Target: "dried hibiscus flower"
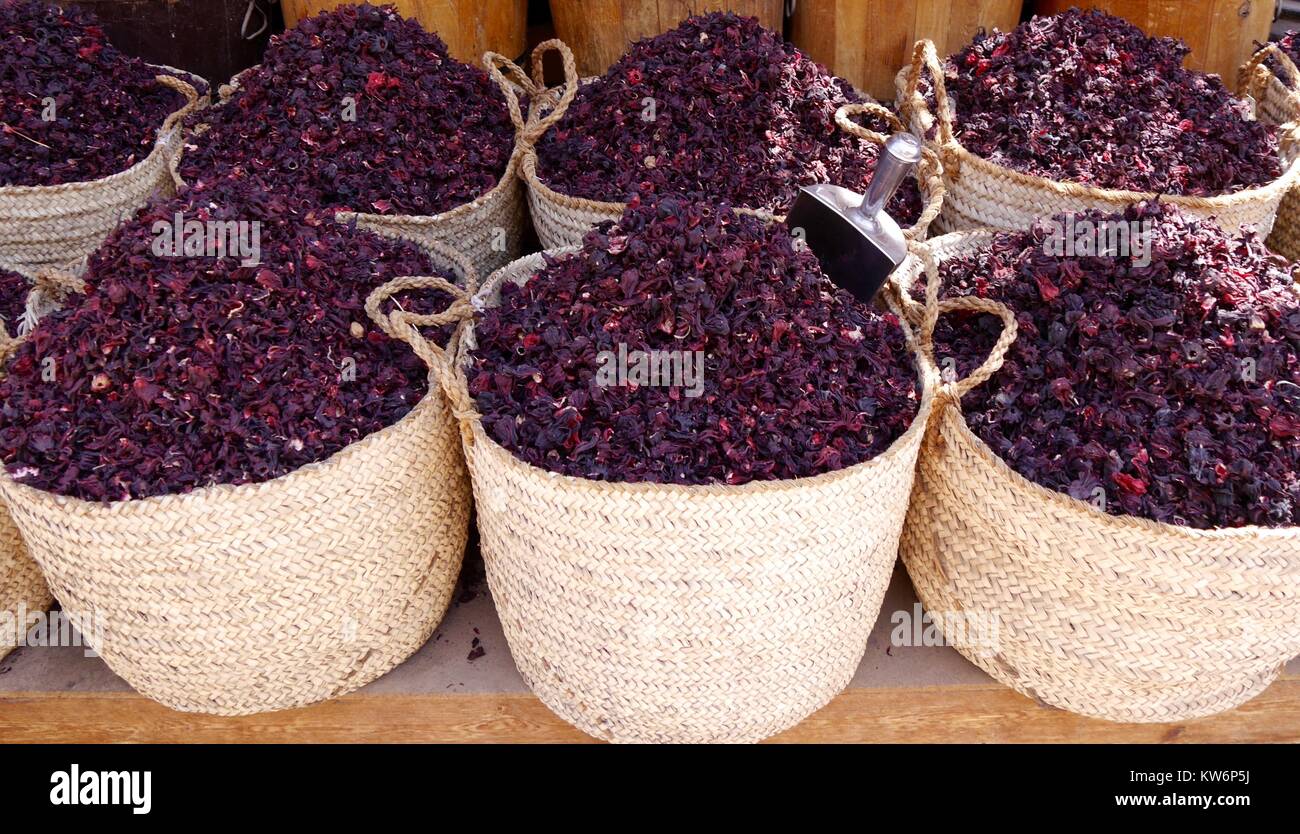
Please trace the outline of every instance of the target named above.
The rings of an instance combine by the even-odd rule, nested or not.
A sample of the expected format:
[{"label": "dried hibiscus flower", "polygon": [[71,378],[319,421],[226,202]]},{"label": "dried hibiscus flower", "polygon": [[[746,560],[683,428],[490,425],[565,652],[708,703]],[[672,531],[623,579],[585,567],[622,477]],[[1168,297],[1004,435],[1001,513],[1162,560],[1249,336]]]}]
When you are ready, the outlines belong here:
[{"label": "dried hibiscus flower", "polygon": [[[971,294],[1000,301],[1015,310],[1020,333],[998,374],[963,398],[963,410],[970,428],[1013,468],[1031,481],[1117,513],[1197,528],[1300,525],[1300,298],[1288,268],[1251,233],[1229,236],[1212,223],[1189,219],[1167,204],[1151,202],[1110,217],[1096,213],[1041,223],[1028,232],[999,234],[986,249],[941,264],[944,294]],[[953,357],[963,373],[987,354],[1002,326],[994,317],[967,313],[944,316],[935,332],[938,355]],[[1149,252],[1061,257],[1060,230],[1090,224],[1148,224]]]},{"label": "dried hibiscus flower", "polygon": [[147,157],[154,147],[158,132],[166,118],[185,104],[183,95],[157,82],[158,69],[123,54],[110,44],[94,16],[74,7],[66,9],[38,0],[5,0],[0,3],[0,186],[50,186],[102,178],[125,170]]},{"label": "dried hibiscus flower", "polygon": [[[619,203],[635,193],[654,193],[704,201],[726,201],[736,206],[785,214],[802,186],[825,181],[864,192],[878,156],[878,146],[837,129],[834,118],[839,106],[867,99],[756,20],[724,12],[689,18],[672,31],[636,43],[600,80],[583,85],[562,119],[538,143],[540,179],[564,194]],[[904,227],[917,222],[923,209],[916,180],[908,180],[888,208]],[[870,119],[862,124],[878,132],[890,132],[882,120]]]},{"label": "dried hibiscus flower", "polygon": [[506,282],[499,306],[487,309],[475,327],[477,344],[467,378],[488,434],[522,460],[555,472],[596,480],[700,484],[798,478],[854,466],[881,453],[908,429],[918,411],[918,377],[898,318],[867,307],[830,283],[809,250],[797,247],[788,231],[729,209],[667,198],[644,201],[634,196],[620,220],[589,231],[580,252],[552,259],[522,287]]},{"label": "dried hibiscus flower", "polygon": [[302,21],[284,34],[273,37],[261,65],[240,75],[237,90],[227,103],[194,117],[211,125],[189,142],[178,171],[186,182],[201,186],[225,177],[254,180],[264,187],[322,207],[380,214],[434,215],[471,201],[492,189],[504,174],[513,151],[514,131],[503,96],[483,70],[451,59],[442,41],[390,7],[346,6]]},{"label": "dried hibiscus flower", "polygon": [[27,278],[18,273],[0,268],[0,322],[11,337],[18,335],[21,320],[24,313],[31,286]]},{"label": "dried hibiscus flower", "polygon": [[1245,103],[1233,97],[1218,76],[1190,70],[1182,65],[1189,48],[1180,40],[1148,36],[1128,22],[1100,11],[1072,9],[1052,17],[1036,17],[1008,32],[980,33],[969,46],[946,60],[945,86],[956,105],[955,137],[972,153],[1002,166],[1028,174],[1108,188],[1177,195],[1212,196],[1259,186],[1279,178],[1282,168],[1275,131],[1252,119]]},{"label": "dried hibiscus flower", "polygon": [[[201,190],[145,208],[89,259],[86,296],[43,319],[8,365],[0,389],[0,459],[18,482],[63,495],[102,502],[180,493],[211,485],[262,482],[324,459],[352,443],[400,420],[426,394],[426,369],[405,344],[387,338],[365,315],[367,293],[395,276],[441,274],[417,245],[360,231],[313,212],[300,213],[282,197],[249,190],[227,200]],[[188,223],[260,223],[259,262],[250,264],[236,255],[174,256],[157,252],[178,212]],[[427,313],[446,305],[448,299],[429,297]]]}]

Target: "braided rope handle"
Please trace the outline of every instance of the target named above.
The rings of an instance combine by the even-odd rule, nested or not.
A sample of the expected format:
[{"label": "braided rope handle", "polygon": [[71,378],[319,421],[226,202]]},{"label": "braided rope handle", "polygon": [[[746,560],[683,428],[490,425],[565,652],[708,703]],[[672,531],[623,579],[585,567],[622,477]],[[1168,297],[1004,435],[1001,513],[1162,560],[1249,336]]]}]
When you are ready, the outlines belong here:
[{"label": "braided rope handle", "polygon": [[1275,59],[1286,77],[1277,76],[1290,91],[1295,92],[1300,85],[1300,73],[1291,57],[1275,43],[1268,43],[1255,52],[1239,72],[1239,83],[1243,90],[1258,80],[1258,70],[1263,67],[1267,77],[1275,77],[1264,65],[1269,58]]},{"label": "braided rope handle", "polygon": [[[464,285],[458,286],[439,276],[406,276],[395,278],[372,291],[366,300],[365,309],[370,318],[390,337],[405,342],[425,362],[452,403],[453,413],[461,427],[463,438],[470,435],[468,417],[475,413],[464,384],[456,385],[456,374],[450,357],[456,353],[462,328],[458,327],[446,349],[427,339],[419,331],[418,327],[438,327],[450,324],[462,325],[473,318],[471,299],[478,287],[477,273],[471,263],[458,251],[441,244],[425,242],[420,245],[436,254],[458,274]],[[386,314],[382,310],[383,303],[396,294],[414,289],[433,289],[447,292],[454,300],[441,314],[416,314],[398,309]]]},{"label": "braided rope handle", "polygon": [[[909,241],[924,236],[930,225],[940,213],[947,192],[943,180],[943,166],[937,153],[927,147],[923,147],[921,161],[914,175],[921,184],[923,196],[928,195],[923,211],[917,222],[902,232]],[[836,125],[848,134],[872,143],[883,149],[889,137],[854,122],[851,116],[862,114],[882,117],[895,133],[907,132],[907,128],[897,115],[882,105],[873,102],[847,104],[840,107],[835,114]]]},{"label": "braided rope handle", "polygon": [[[486,52],[483,60],[489,74],[503,93],[520,142],[531,148],[564,115],[577,93],[580,84],[575,59],[571,49],[560,39],[550,39],[537,45],[531,55],[532,78],[515,63],[499,53]],[[558,89],[558,99],[543,116],[544,104],[557,90],[547,90],[544,80],[544,59],[547,52],[554,50],[560,55],[565,79]],[[529,97],[529,112],[524,115],[519,100],[517,89],[522,89]]]},{"label": "braided rope handle", "polygon": [[[909,123],[914,115],[931,115],[938,127],[938,138],[940,146],[945,149],[954,144],[953,117],[948,93],[946,89],[945,72],[934,42],[927,39],[916,41],[908,73],[904,98],[899,107]],[[922,75],[927,70],[930,76],[935,98],[935,113],[930,114],[928,106],[919,88]]]},{"label": "braided rope handle", "polygon": [[1001,367],[1009,350],[1017,338],[1018,325],[1014,312],[1002,302],[970,296],[961,296],[940,300],[939,295],[941,281],[938,264],[932,248],[927,243],[913,242],[910,255],[920,260],[926,277],[925,296],[924,303],[914,301],[894,276],[884,287],[890,301],[903,311],[904,319],[916,329],[920,353],[929,363],[937,374],[938,368],[934,350],[934,332],[940,317],[948,313],[958,311],[980,312],[997,316],[1003,323],[1002,331],[985,361],[966,377],[945,383],[939,388],[938,396],[959,408],[961,400],[967,393],[990,379]]},{"label": "braided rope handle", "polygon": [[25,338],[43,317],[63,306],[68,296],[74,294],[82,294],[86,292],[85,282],[80,276],[85,270],[89,258],[83,257],[78,263],[68,268],[45,267],[37,271],[31,280],[31,288],[28,293],[24,310],[18,326],[18,339]]},{"label": "braided rope handle", "polygon": [[[373,291],[368,297],[365,306],[367,314],[389,337],[407,343],[432,371],[441,375],[448,366],[445,349],[424,337],[419,331],[418,327],[437,327],[461,322],[473,316],[468,294],[461,288],[439,276],[402,276],[391,280]],[[417,314],[398,309],[386,314],[381,309],[383,303],[395,294],[416,289],[431,289],[443,291],[453,296],[453,301],[441,314]]]},{"label": "braided rope handle", "polygon": [[156,76],[156,80],[162,85],[182,94],[186,99],[186,104],[165,119],[160,130],[160,136],[168,133],[197,109],[200,101],[199,94],[194,86],[182,79],[171,75],[160,74]]},{"label": "braided rope handle", "polygon": [[[1288,54],[1274,43],[1269,43],[1256,52],[1239,71],[1238,84],[1242,95],[1248,95],[1257,101],[1265,94],[1267,86],[1273,78],[1277,78],[1287,90],[1292,119],[1278,127],[1279,151],[1285,156],[1300,151],[1300,70]],[[1274,74],[1265,64],[1270,57],[1276,60],[1286,78]]]}]

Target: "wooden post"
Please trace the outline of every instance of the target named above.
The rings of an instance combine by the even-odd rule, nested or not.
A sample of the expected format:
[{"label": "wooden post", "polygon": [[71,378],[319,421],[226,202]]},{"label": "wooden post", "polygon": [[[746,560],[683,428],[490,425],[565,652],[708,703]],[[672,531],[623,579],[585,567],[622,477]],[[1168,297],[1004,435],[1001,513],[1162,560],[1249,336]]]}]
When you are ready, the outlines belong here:
[{"label": "wooden post", "polygon": [[758,17],[762,25],[780,34],[783,28],[784,0],[549,0],[557,36],[566,42],[574,52],[580,75],[584,77],[600,75],[623,54],[631,43],[672,29],[688,16],[715,11],[732,11],[740,15]]},{"label": "wooden post", "polygon": [[1192,50],[1186,66],[1220,75],[1231,89],[1235,89],[1237,69],[1252,56],[1255,41],[1267,42],[1274,14],[1274,0],[1037,0],[1034,9],[1037,14],[1054,14],[1074,6],[1099,9],[1127,19],[1151,35],[1171,36],[1184,39]]},{"label": "wooden post", "polygon": [[[527,0],[375,0],[374,5],[392,3],[403,16],[418,20],[424,28],[439,35],[447,44],[451,55],[461,61],[480,67],[484,51],[495,51],[515,59],[525,52]],[[286,23],[290,26],[302,19],[342,5],[358,5],[366,0],[281,0]]]},{"label": "wooden post", "polygon": [[892,103],[895,97],[894,78],[900,68],[909,60],[913,44],[922,37],[934,40],[942,56],[957,51],[966,44],[981,27],[1007,29],[1019,23],[1023,0],[965,0],[958,2],[943,0],[797,0],[792,21],[792,39],[796,46],[862,91],[882,101]]}]

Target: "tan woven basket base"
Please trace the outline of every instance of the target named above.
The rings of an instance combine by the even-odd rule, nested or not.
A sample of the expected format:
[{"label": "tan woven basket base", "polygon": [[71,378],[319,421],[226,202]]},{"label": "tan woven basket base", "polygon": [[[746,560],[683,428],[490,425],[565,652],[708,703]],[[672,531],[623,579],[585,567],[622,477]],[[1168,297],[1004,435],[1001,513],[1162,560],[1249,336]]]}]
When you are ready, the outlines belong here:
[{"label": "tan woven basket base", "polygon": [[219,714],[242,714],[300,706],[352,691],[400,663],[426,641],[449,603],[466,545],[470,495],[456,428],[435,381],[433,391],[401,421],[342,450],[328,460],[263,484],[203,489],[190,494],[103,505],[54,496],[0,477],[0,490],[64,609],[103,628],[97,649],[109,666],[140,692],[174,709]]},{"label": "tan woven basket base", "polygon": [[38,566],[28,555],[20,534],[6,510],[0,509],[0,627],[0,660],[17,645],[18,629],[24,629],[26,625],[18,620],[23,611],[31,613],[45,610],[51,605],[52,598]]},{"label": "tan woven basket base", "polygon": [[[45,267],[68,264],[95,251],[113,230],[132,216],[154,194],[173,194],[169,168],[171,161],[182,148],[182,128],[178,126],[159,137],[150,154],[127,170],[93,181],[45,187],[0,187],[0,257],[32,271]],[[183,71],[160,67],[161,71],[184,78],[194,78]]]},{"label": "tan woven basket base", "polygon": [[[877,459],[840,472],[793,482],[705,487],[606,483],[561,476],[523,463],[489,438],[475,418],[466,444],[489,583],[517,666],[532,690],[558,715],[596,738],[624,742],[753,742],[782,731],[819,709],[846,686],[860,661],[890,577],[932,385],[928,386],[915,427]],[[491,278],[484,290],[490,298],[502,280],[524,279],[541,265],[541,255],[524,258]]]},{"label": "tan woven basket base", "polygon": [[[995,646],[977,645],[958,629],[946,636],[961,652],[995,678],[1043,702],[1089,716],[1128,722],[1181,721],[1230,709],[1261,691],[1300,650],[1300,528],[1197,531],[1135,518],[1106,515],[1081,502],[1031,483],[1009,468],[967,428],[959,410],[941,400],[921,451],[912,502],[899,549],[922,602],[932,614],[966,616],[974,626],[969,635],[994,634]],[[939,260],[975,249],[986,235],[956,235],[931,241]]]}]

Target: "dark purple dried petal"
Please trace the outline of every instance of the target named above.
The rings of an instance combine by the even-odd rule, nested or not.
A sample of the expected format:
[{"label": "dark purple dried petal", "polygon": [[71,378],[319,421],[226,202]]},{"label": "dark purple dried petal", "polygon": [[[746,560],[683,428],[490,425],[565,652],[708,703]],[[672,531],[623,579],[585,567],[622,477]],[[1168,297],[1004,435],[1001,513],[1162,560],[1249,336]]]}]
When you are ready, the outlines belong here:
[{"label": "dark purple dried petal", "polygon": [[1245,104],[1232,97],[1219,77],[1186,69],[1182,63],[1189,50],[1181,40],[1149,37],[1131,23],[1099,11],[1073,9],[1054,16],[1036,17],[1009,32],[980,33],[967,48],[947,59],[946,87],[957,106],[956,138],[972,153],[1016,171],[1103,187],[1168,194],[1207,196],[1234,192],[1271,182],[1282,172],[1275,130],[1248,118]]},{"label": "dark purple dried petal", "polygon": [[[988,247],[941,265],[945,296],[971,294],[1004,302],[1016,312],[1020,333],[998,374],[963,398],[963,410],[973,431],[1022,475],[1042,485],[1090,502],[1103,496],[1107,510],[1196,528],[1300,525],[1300,302],[1288,266],[1270,253],[1252,232],[1230,237],[1211,222],[1188,219],[1166,203],[1151,202],[1110,217],[1096,212],[1079,218],[1097,222],[1151,222],[1151,263],[1131,257],[1058,257],[1046,243],[1056,229],[1043,222],[1027,233],[999,234]],[[936,352],[956,359],[959,372],[967,373],[986,356],[1002,327],[995,317],[958,313],[944,316],[936,330]],[[1059,290],[1042,292],[1049,282]]]},{"label": "dark purple dried petal", "polygon": [[[539,176],[563,193],[599,200],[623,201],[633,194],[660,194],[786,213],[801,186],[825,181],[864,192],[878,156],[877,146],[843,133],[833,121],[841,105],[864,100],[847,84],[753,19],[717,13],[689,18],[672,31],[636,43],[599,81],[583,86],[562,120],[538,143]],[[888,208],[903,226],[914,224],[923,210],[916,181],[908,179]],[[872,119],[863,125],[888,134],[887,126]],[[651,100],[654,119],[645,118]]]},{"label": "dark purple dried petal", "polygon": [[[477,348],[469,382],[488,434],[524,461],[559,473],[599,480],[696,484],[796,478],[856,465],[881,453],[909,427],[918,410],[917,375],[898,319],[862,305],[830,283],[809,251],[796,249],[787,229],[717,207],[665,198],[644,202],[637,196],[616,225],[608,223],[589,233],[580,252],[553,260],[522,287],[504,285],[499,306],[488,310],[476,324]],[[600,352],[617,353],[621,344],[625,351],[702,351],[704,372],[698,396],[690,396],[682,386],[600,384]]]},{"label": "dark purple dried petal", "polygon": [[[165,118],[184,104],[183,96],[157,82],[158,70],[121,53],[108,42],[94,15],[74,7],[63,9],[40,0],[6,0],[0,4],[0,186],[45,186],[98,179],[127,169],[150,154]],[[47,121],[46,99],[53,99],[53,121]]]},{"label": "dark purple dried petal", "polygon": [[[300,212],[283,198],[244,185],[218,197],[202,189],[145,208],[89,259],[86,296],[44,319],[12,359],[0,384],[0,458],[14,478],[34,487],[88,500],[114,500],[181,493],[206,485],[262,482],[326,458],[350,444],[401,419],[426,393],[428,371],[407,345],[387,338],[368,318],[363,307],[370,290],[397,276],[440,274],[419,247],[350,228],[313,211]],[[155,221],[171,221],[177,211],[188,220],[261,221],[261,264],[243,267],[236,257],[163,258],[153,253]],[[401,299],[407,309],[425,313],[446,307],[445,293]]]},{"label": "dark purple dried petal", "polygon": [[191,139],[179,170],[187,184],[202,186],[226,177],[256,181],[260,186],[316,206],[382,214],[432,215],[467,203],[492,189],[504,174],[513,149],[514,131],[503,97],[483,69],[454,61],[440,39],[394,11],[393,7],[347,6],[301,21],[286,33],[273,37],[260,66],[240,76],[238,93],[225,105],[195,115],[195,121],[211,122],[210,130]]},{"label": "dark purple dried petal", "polygon": [[17,335],[19,324],[25,308],[30,287],[30,283],[24,276],[8,270],[0,269],[0,318],[11,337]]}]

